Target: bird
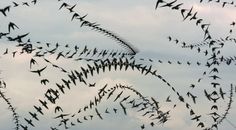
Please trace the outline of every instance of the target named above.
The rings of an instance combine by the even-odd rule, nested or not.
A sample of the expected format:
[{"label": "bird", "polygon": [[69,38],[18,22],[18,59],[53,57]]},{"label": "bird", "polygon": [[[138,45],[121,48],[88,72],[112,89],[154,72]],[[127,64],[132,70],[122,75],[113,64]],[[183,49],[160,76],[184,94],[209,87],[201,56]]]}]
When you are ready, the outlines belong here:
[{"label": "bird", "polygon": [[[171,41],[172,39],[172,37],[170,36],[168,36],[168,40]],[[159,61],[160,61],[160,60],[159,59]]]},{"label": "bird", "polygon": [[63,51],[61,52],[59,52],[56,58],[57,61],[60,57],[65,57],[65,55],[63,55]]},{"label": "bird", "polygon": [[65,93],[64,90],[65,86],[64,88],[64,85],[59,85],[57,82],[56,85],[63,94]]},{"label": "bird", "polygon": [[212,99],[215,104],[220,97],[214,98],[211,97],[211,101]]},{"label": "bird", "polygon": [[60,7],[59,10],[63,8],[64,7],[68,7],[69,5],[68,4],[64,2]]},{"label": "bird", "polygon": [[23,126],[21,123],[20,126],[21,126],[23,130],[28,130],[28,126]]},{"label": "bird", "polygon": [[194,95],[189,92],[187,92],[187,96],[190,97],[190,95],[192,99],[194,103],[195,104],[196,104],[196,100],[197,96]]},{"label": "bird", "polygon": [[235,26],[236,23],[234,21],[229,25],[234,26]]},{"label": "bird", "polygon": [[36,113],[33,113],[29,112],[29,113],[32,117],[33,118],[39,121],[39,120]]},{"label": "bird", "polygon": [[181,3],[173,7],[172,8],[172,9],[177,10],[181,9],[180,8],[181,5],[182,7],[183,3]]},{"label": "bird", "polygon": [[212,80],[221,79],[221,78],[216,75],[209,76],[209,77],[214,79]]},{"label": "bird", "polygon": [[78,13],[74,13],[71,19],[72,22],[75,18],[79,17],[79,14]]},{"label": "bird", "polygon": [[126,108],[120,101],[120,106],[121,106],[125,115],[127,115]]},{"label": "bird", "polygon": [[108,108],[106,108],[105,113],[109,114],[110,112],[109,113]]},{"label": "bird", "polygon": [[45,101],[43,101],[39,99],[40,103],[47,109],[49,109],[47,105],[47,102]]},{"label": "bird", "polygon": [[190,113],[191,116],[195,114],[193,110],[191,108]]},{"label": "bird", "polygon": [[84,120],[88,120],[86,116],[84,116]]},{"label": "bird", "polygon": [[4,55],[8,54],[8,48],[6,48],[5,52],[2,54]]},{"label": "bird", "polygon": [[214,110],[218,110],[218,106],[217,105],[213,105],[211,108],[211,110],[216,109]]},{"label": "bird", "polygon": [[12,51],[13,57],[14,58],[17,52],[18,51],[14,51],[13,53]]},{"label": "bird", "polygon": [[122,102],[126,101],[130,98],[130,94],[129,96],[123,98],[120,102]]},{"label": "bird", "polygon": [[174,0],[174,1],[167,3],[166,4],[161,6],[162,7],[172,7],[175,2],[177,2],[177,0]]},{"label": "bird", "polygon": [[41,72],[45,70],[47,67],[46,65],[44,68],[32,71],[30,72],[35,73],[36,73],[40,76],[41,76]]},{"label": "bird", "polygon": [[143,124],[141,127],[142,130],[145,129],[145,125]]},{"label": "bird", "polygon": [[20,5],[19,4],[13,1],[12,3],[15,5],[12,7],[16,7]]},{"label": "bird", "polygon": [[219,117],[211,116],[214,121],[214,122],[218,122],[216,121],[221,117],[217,116]]},{"label": "bird", "polygon": [[114,108],[113,109],[114,113],[116,114],[118,109]]},{"label": "bird", "polygon": [[103,119],[97,108],[95,108],[96,114],[97,114],[99,118],[103,120]]},{"label": "bird", "polygon": [[120,98],[120,97],[123,93],[123,91],[119,93],[115,99],[114,102],[118,99]]},{"label": "bird", "polygon": [[31,58],[30,63],[30,68],[32,68],[32,65],[37,64],[38,64],[35,59]]},{"label": "bird", "polygon": [[83,15],[85,16],[81,16],[76,19],[79,19],[81,22],[84,21],[84,18],[87,17],[88,14]]},{"label": "bird", "polygon": [[203,128],[205,126],[203,122],[199,122],[201,123],[198,123],[197,127],[199,127]]},{"label": "bird", "polygon": [[0,12],[6,17],[7,15],[6,14],[7,10],[9,13],[10,9],[11,6],[7,6],[5,8],[1,9],[0,8]]},{"label": "bird", "polygon": [[195,88],[195,84],[191,84],[190,87],[190,88],[194,89],[192,88]]},{"label": "bird", "polygon": [[38,112],[42,115],[44,115],[43,111],[42,113],[42,108],[40,107],[34,106],[34,107],[37,111]]},{"label": "bird", "polygon": [[203,20],[204,19],[198,19],[196,22],[197,27]]},{"label": "bird", "polygon": [[22,5],[28,6],[29,8],[29,6],[28,2],[22,2]]},{"label": "bird", "polygon": [[59,126],[63,124],[64,124],[66,130],[67,128],[68,130],[67,123],[69,120],[70,119],[62,119],[59,125]]},{"label": "bird", "polygon": [[41,82],[42,85],[45,85],[50,82],[49,81],[48,79],[42,79]]},{"label": "bird", "polygon": [[190,10],[184,18],[183,21],[187,19],[188,17],[192,15],[192,12],[193,8],[192,6]]},{"label": "bird", "polygon": [[209,73],[209,74],[213,72],[218,73],[219,73],[218,69],[217,68],[213,68]]},{"label": "bird", "polygon": [[201,116],[202,115],[197,116],[197,115],[190,120],[194,120],[199,121]]},{"label": "bird", "polygon": [[73,9],[75,8],[76,4],[75,5],[71,6],[73,7],[67,8],[70,12],[70,13],[74,12]]},{"label": "bird", "polygon": [[193,13],[195,14],[190,18],[190,22],[192,20],[196,20],[198,18],[196,16],[198,12]]},{"label": "bird", "polygon": [[95,87],[96,83],[92,83],[94,84],[89,84],[89,87]]},{"label": "bird", "polygon": [[19,29],[19,28],[15,23],[11,22],[9,22],[8,27],[8,32],[10,33],[12,28],[13,31],[15,28]]},{"label": "bird", "polygon": [[157,0],[156,4],[155,9],[157,9],[160,3],[164,3],[164,1],[162,0]]},{"label": "bird", "polygon": [[153,127],[155,125],[154,122],[152,122],[149,124]]},{"label": "bird", "polygon": [[224,99],[224,95],[227,93],[223,92],[222,88],[221,87],[220,89],[219,92],[220,90],[220,95],[222,98],[223,99]]},{"label": "bird", "polygon": [[60,111],[63,112],[62,108],[60,106],[56,106],[54,110],[54,113],[56,113]]},{"label": "bird", "polygon": [[32,0],[31,3],[33,3],[35,5],[37,2],[37,0]]},{"label": "bird", "polygon": [[166,100],[166,102],[171,102],[170,96],[168,96]]},{"label": "bird", "polygon": [[63,82],[68,89],[70,89],[70,82],[71,84],[70,80],[68,80],[62,79]]},{"label": "bird", "polygon": [[34,124],[33,124],[31,119],[29,120],[25,118],[23,119],[30,125],[34,127],[35,127]]},{"label": "bird", "polygon": [[77,118],[77,122],[79,123],[83,123],[78,119],[80,118]]},{"label": "bird", "polygon": [[64,117],[66,117],[70,115],[71,114],[61,114],[55,117],[54,118],[54,119],[58,119],[59,118],[64,119]]},{"label": "bird", "polygon": [[51,130],[58,130],[58,129],[54,127],[50,127]]}]

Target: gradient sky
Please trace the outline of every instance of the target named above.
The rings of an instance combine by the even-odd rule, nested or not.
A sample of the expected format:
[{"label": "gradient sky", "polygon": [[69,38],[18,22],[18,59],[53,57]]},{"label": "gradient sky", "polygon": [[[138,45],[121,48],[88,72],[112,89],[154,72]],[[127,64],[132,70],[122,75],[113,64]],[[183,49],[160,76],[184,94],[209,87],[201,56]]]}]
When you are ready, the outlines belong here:
[{"label": "gradient sky", "polygon": [[[72,5],[77,4],[75,11],[85,15],[88,14],[86,19],[92,22],[97,22],[102,27],[113,32],[126,40],[139,50],[136,59],[143,58],[147,60],[138,62],[148,65],[152,65],[154,69],[176,88],[181,93],[187,98],[186,93],[191,91],[198,96],[197,100],[197,104],[192,104],[195,110],[201,114],[205,115],[210,112],[210,104],[204,96],[203,90],[210,87],[208,78],[204,79],[193,91],[189,89],[190,84],[196,84],[197,80],[207,68],[203,65],[197,66],[197,62],[205,63],[207,59],[204,55],[197,52],[196,50],[184,49],[172,42],[169,42],[167,37],[171,36],[187,43],[197,44],[203,41],[203,33],[200,27],[196,27],[193,21],[184,21],[180,12],[174,11],[168,8],[160,8],[155,11],[155,6],[156,0],[94,0],[64,0]],[[163,111],[171,110],[169,123],[158,125],[152,128],[148,124],[148,120],[144,118],[134,110],[130,109],[127,117],[121,111],[116,115],[104,115],[104,120],[95,119],[82,124],[78,124],[70,130],[76,130],[80,129],[87,130],[138,130],[142,124],[147,123],[147,130],[198,130],[196,123],[192,122],[188,112],[184,105],[177,99],[178,97],[160,80],[150,75],[145,76],[136,71],[129,70],[117,72],[113,71],[90,77],[89,82],[96,82],[96,88],[89,88],[82,84],[79,84],[65,95],[62,95],[58,103],[64,108],[65,113],[73,113],[93,99],[99,89],[103,87],[106,83],[111,87],[118,83],[131,86],[139,91],[144,95],[149,97],[153,97],[160,102]],[[117,42],[106,36],[87,27],[80,27],[80,22],[76,21],[71,21],[71,14],[66,9],[58,10],[62,3],[55,0],[39,0],[38,4],[29,7],[23,6],[12,8],[7,18],[0,14],[0,32],[6,32],[9,21],[16,23],[19,28],[13,31],[12,35],[22,34],[30,32],[29,36],[32,42],[48,42],[54,44],[58,42],[61,45],[69,44],[70,46],[77,45],[81,47],[86,45],[90,48],[107,49],[125,51]],[[43,77],[50,79],[49,85],[43,87],[40,83],[40,78],[36,75],[31,73],[29,67],[29,62],[33,55],[17,54],[14,59],[11,54],[6,55],[2,55],[7,47],[10,53],[17,49],[14,42],[10,42],[5,39],[0,39],[0,58],[1,62],[0,67],[0,78],[7,83],[7,88],[3,90],[12,103],[16,108],[17,113],[19,113],[21,122],[26,118],[30,116],[28,112],[34,110],[32,105],[39,105],[38,99],[44,99],[44,92],[58,82],[66,75],[50,67]],[[224,38],[229,35],[230,24],[235,20],[236,12],[234,7],[222,8],[220,4],[207,2],[199,3],[199,0],[178,0],[178,3],[184,3],[183,8],[192,8],[198,12],[198,16],[211,25],[209,29],[214,39]],[[230,84],[235,84],[235,76],[236,70],[234,65],[228,66],[223,63],[220,67],[220,76],[223,77],[221,82],[224,90],[229,97]],[[7,104],[2,100],[0,100],[0,130],[10,130],[14,128],[11,113],[7,108]],[[39,130],[46,129],[59,123],[52,118],[56,116],[53,112],[54,105],[50,105],[50,111],[44,116],[40,117],[40,122],[35,123],[36,127],[31,129]],[[236,104],[234,101],[228,117],[219,127],[220,130],[226,129],[231,130],[236,129],[229,123],[231,122],[236,126]],[[69,70],[78,69],[83,66],[87,63],[64,59],[60,59],[54,62]],[[227,42],[222,52],[226,56],[235,55],[235,43]],[[107,101],[97,107],[100,111],[117,107],[117,105],[111,101]],[[219,111],[223,113],[228,103],[227,100],[221,102]],[[0,9],[12,3],[7,0],[1,0],[0,5]],[[35,58],[39,63],[38,67],[42,67],[46,65],[42,58]],[[165,99],[170,96],[172,103],[165,103]],[[56,57],[49,54],[46,58],[51,59]],[[203,117],[203,120],[207,122],[210,117]],[[181,61],[183,65],[178,65],[176,61]],[[62,51],[66,52],[68,49],[62,47]],[[187,61],[191,62],[191,66],[186,65]],[[176,108],[172,109],[174,104],[178,104]],[[165,63],[161,64],[157,60],[161,60]],[[20,0],[16,0],[19,4],[23,2]],[[152,59],[154,61],[149,63],[148,59]],[[130,92],[126,92],[126,95],[133,94]],[[173,64],[167,64],[169,60]],[[231,37],[236,37],[233,33]],[[233,100],[236,99],[234,95]]]}]

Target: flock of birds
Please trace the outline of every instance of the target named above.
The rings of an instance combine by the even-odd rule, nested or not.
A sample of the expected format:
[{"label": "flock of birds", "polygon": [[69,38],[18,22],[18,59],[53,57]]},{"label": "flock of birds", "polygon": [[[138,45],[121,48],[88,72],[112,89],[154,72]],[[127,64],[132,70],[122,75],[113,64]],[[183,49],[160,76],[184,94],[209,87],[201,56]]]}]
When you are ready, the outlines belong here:
[{"label": "flock of birds", "polygon": [[[197,104],[198,100],[198,96],[191,92],[196,86],[196,84],[190,84],[191,91],[186,93],[187,97],[178,92],[176,88],[161,75],[151,66],[140,62],[146,60],[142,58],[138,59],[135,56],[138,50],[125,40],[119,36],[108,30],[103,28],[96,22],[91,22],[86,20],[87,14],[84,15],[74,11],[75,5],[71,5],[61,0],[57,0],[60,4],[59,10],[67,9],[71,17],[71,21],[79,20],[80,27],[87,27],[104,35],[112,39],[126,49],[124,51],[89,48],[86,45],[82,47],[77,45],[73,46],[68,44],[64,45],[57,43],[44,43],[39,41],[35,42],[29,38],[30,34],[29,32],[12,37],[11,32],[22,28],[15,23],[10,21],[7,27],[8,32],[0,32],[0,39],[16,43],[16,47],[21,49],[11,51],[8,47],[1,55],[11,55],[15,57],[19,55],[34,55],[29,62],[30,73],[39,76],[41,85],[47,86],[51,81],[43,74],[51,67],[68,76],[65,78],[61,78],[60,81],[54,84],[55,88],[48,88],[44,94],[44,98],[37,101],[37,104],[33,105],[28,117],[24,117],[20,120],[16,107],[12,104],[4,91],[7,87],[7,83],[4,80],[0,81],[0,97],[7,103],[12,114],[16,130],[27,130],[37,128],[36,122],[40,121],[40,119],[50,109],[48,105],[52,104],[56,106],[53,110],[56,116],[52,118],[57,121],[59,125],[50,127],[50,130],[69,129],[81,123],[96,119],[104,120],[104,115],[108,115],[120,113],[127,115],[128,109],[134,110],[142,116],[148,119],[149,124],[141,124],[139,128],[144,129],[149,125],[154,128],[156,125],[165,123],[171,118],[170,110],[162,110],[157,100],[152,97],[146,97],[133,87],[123,84],[117,84],[113,87],[106,83],[88,104],[80,108],[72,114],[65,113],[63,107],[57,104],[61,96],[80,84],[90,87],[97,87],[96,82],[90,83],[88,78],[110,71],[118,71],[127,70],[139,72],[142,75],[150,75],[166,84],[169,88],[178,98],[179,102],[183,103],[188,111],[192,121],[196,122],[196,126],[205,130],[218,129],[218,125],[226,120],[235,128],[234,124],[226,119],[232,106],[233,98],[236,89],[233,83],[228,85],[230,89],[228,94],[221,84],[223,79],[220,75],[220,71],[219,67],[223,64],[230,65],[236,61],[236,56],[225,57],[221,52],[226,42],[232,42],[236,43],[236,39],[232,35],[235,24],[234,20],[230,25],[229,35],[226,38],[214,39],[210,32],[210,23],[205,22],[204,19],[198,16],[198,12],[194,11],[194,6],[188,9],[183,7],[185,3],[178,3],[178,0],[168,2],[163,0],[158,0],[155,4],[155,9],[166,8],[179,12],[184,21],[195,21],[195,26],[199,27],[203,32],[204,38],[202,42],[195,44],[190,44],[172,36],[167,37],[168,41],[176,44],[185,49],[190,49],[199,53],[208,58],[205,62],[199,62],[193,63],[189,61],[185,62],[179,61],[167,61],[166,64],[190,65],[205,66],[202,76],[197,79],[198,84],[204,79],[210,79],[210,83],[211,89],[205,88],[203,92],[207,100],[213,104],[211,107],[210,112],[205,115],[210,117],[213,123],[209,125],[203,120],[204,117],[195,111],[193,106]],[[55,57],[54,61],[66,59],[68,60],[83,61],[87,63],[85,66],[71,70],[62,67],[46,57],[53,54]],[[0,9],[1,14],[6,18],[10,11],[15,8],[24,7],[30,7],[38,4],[39,0],[19,3],[14,2],[10,5]],[[104,110],[101,110],[97,107],[106,100],[110,100],[118,104],[119,107],[108,107]],[[227,2],[219,0],[208,0],[205,2],[222,4],[223,9],[229,6],[235,6],[234,2]],[[218,112],[220,101],[228,101],[227,107],[223,114]],[[40,66],[39,59],[43,60],[48,65]],[[166,102],[172,102],[171,97],[167,96]],[[164,64],[164,60],[158,60],[158,64]],[[82,114],[91,110],[91,114],[88,115]],[[126,94],[127,90],[128,91],[135,95]],[[188,102],[187,98],[191,99],[192,103]],[[152,63],[152,58],[147,60]],[[200,0],[200,4],[206,1]],[[177,106],[174,103],[173,109]]]}]

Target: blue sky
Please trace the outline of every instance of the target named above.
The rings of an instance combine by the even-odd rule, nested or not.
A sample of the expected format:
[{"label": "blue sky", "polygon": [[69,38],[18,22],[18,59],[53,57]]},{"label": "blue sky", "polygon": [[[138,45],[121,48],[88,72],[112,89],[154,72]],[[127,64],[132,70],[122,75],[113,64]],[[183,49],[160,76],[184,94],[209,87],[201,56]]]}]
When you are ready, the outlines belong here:
[{"label": "blue sky", "polygon": [[[211,81],[208,77],[204,77],[200,83],[197,82],[198,78],[202,77],[202,72],[210,70],[204,65],[208,58],[202,53],[198,53],[196,49],[191,50],[182,48],[180,45],[168,41],[168,35],[190,44],[202,43],[204,35],[200,27],[195,26],[195,22],[187,20],[183,21],[180,11],[174,11],[168,8],[159,8],[155,10],[156,0],[145,1],[143,0],[122,0],[118,1],[112,0],[102,0],[98,1],[92,0],[65,0],[71,5],[76,4],[75,11],[83,15],[87,15],[86,20],[100,24],[99,26],[113,32],[127,41],[140,51],[135,57],[137,62],[146,65],[151,65],[154,70],[163,77],[189,102],[196,112],[202,115],[202,119],[208,126],[212,123],[211,119],[207,114],[211,112],[210,110],[212,103],[208,101],[204,95],[204,89],[215,90],[209,85]],[[57,105],[50,104],[45,116],[39,116],[41,121],[35,121],[35,130],[50,129],[51,126],[56,126],[60,123],[53,118],[58,115],[54,113],[54,108],[58,105],[63,107],[64,113],[76,113],[80,108],[89,103],[101,88],[107,83],[110,88],[117,84],[121,84],[131,86],[149,98],[153,97],[160,102],[162,112],[170,110],[170,119],[166,124],[153,127],[149,125],[150,119],[144,118],[141,113],[134,109],[129,108],[127,117],[124,115],[118,103],[108,100],[98,105],[98,111],[112,110],[114,108],[119,108],[118,114],[103,114],[104,120],[97,118],[91,121],[87,121],[70,128],[72,130],[102,130],[106,129],[121,130],[141,129],[140,126],[144,124],[148,130],[153,130],[157,129],[166,130],[196,130],[200,129],[195,122],[191,120],[189,113],[184,104],[179,101],[177,96],[167,85],[157,78],[151,75],[141,75],[140,72],[129,69],[126,71],[114,71],[103,73],[89,77],[88,82],[97,84],[95,88],[90,88],[80,82],[65,94],[61,94]],[[0,26],[1,32],[6,32],[9,21],[16,23],[19,28],[11,32],[13,36],[30,32],[28,36],[35,47],[40,46],[35,42],[50,43],[52,47],[58,42],[61,46],[57,53],[61,51],[66,52],[70,51],[76,44],[81,49],[86,45],[92,49],[96,47],[100,50],[105,49],[124,52],[127,51],[114,40],[88,27],[80,27],[80,22],[75,20],[71,22],[72,12],[71,14],[65,9],[58,10],[63,2],[57,2],[57,0],[38,0],[38,3],[29,7],[23,6],[12,8],[7,18],[0,14],[1,21]],[[20,123],[25,124],[24,118],[30,118],[29,112],[35,111],[33,105],[39,105],[38,99],[45,99],[44,94],[49,88],[55,88],[55,83],[62,83],[61,78],[67,78],[67,75],[47,64],[43,58],[33,57],[33,54],[18,54],[13,58],[10,52],[17,50],[19,53],[19,48],[15,47],[16,42],[10,42],[4,39],[0,39],[1,48],[0,65],[1,71],[0,78],[7,83],[7,88],[3,90],[12,103],[20,117]],[[198,12],[197,17],[204,19],[204,23],[210,23],[209,31],[214,39],[224,38],[229,35],[230,24],[235,20],[235,8],[228,6],[222,9],[221,5],[213,2],[206,2],[200,3],[194,0],[178,0],[178,3],[184,3],[183,8],[189,9],[193,6],[193,10]],[[220,81],[222,89],[227,92],[225,100],[219,101],[219,113],[223,113],[227,106],[229,99],[230,84],[235,84],[235,74],[236,70],[234,63],[229,66],[222,63],[219,67],[220,75],[222,79]],[[0,129],[5,130],[9,130],[14,129],[11,113],[8,109],[7,103],[0,99]],[[55,60],[56,55],[47,55],[44,57],[51,60],[54,63],[68,70],[80,70],[80,67],[85,67],[88,62],[82,61],[76,61],[69,59],[63,59]],[[233,102],[227,118],[218,128],[231,130],[236,129],[228,122],[232,122],[235,126],[236,119],[235,102]],[[47,66],[47,70],[41,77],[30,72],[29,62],[32,58],[36,59],[38,63],[33,69],[38,69]],[[234,56],[235,43],[231,42],[225,42],[225,46],[221,51],[223,56]],[[191,99],[187,97],[186,93],[190,91],[199,97],[197,99],[197,104],[192,103]],[[0,9],[12,3],[7,0],[0,1]],[[42,78],[46,78],[50,81],[48,85],[44,86],[39,83]],[[93,110],[75,116],[80,118],[86,115],[96,114]],[[126,91],[123,97],[130,95],[134,99],[138,98],[130,91]],[[190,84],[197,84],[194,90],[190,89]],[[173,102],[165,102],[168,95]],[[10,54],[2,55],[6,50],[7,47]],[[183,65],[178,65],[176,61],[180,61]],[[203,63],[198,67],[197,62]],[[21,4],[22,0],[15,1]],[[68,44],[70,48],[63,47]],[[235,37],[234,32],[231,37]],[[149,62],[150,58],[154,62]],[[164,63],[159,63],[160,59]],[[191,65],[186,64],[191,61]],[[176,103],[176,108],[172,108]],[[73,121],[77,118],[71,118]],[[167,63],[171,60],[171,64]],[[143,61],[139,59],[146,59]]]}]

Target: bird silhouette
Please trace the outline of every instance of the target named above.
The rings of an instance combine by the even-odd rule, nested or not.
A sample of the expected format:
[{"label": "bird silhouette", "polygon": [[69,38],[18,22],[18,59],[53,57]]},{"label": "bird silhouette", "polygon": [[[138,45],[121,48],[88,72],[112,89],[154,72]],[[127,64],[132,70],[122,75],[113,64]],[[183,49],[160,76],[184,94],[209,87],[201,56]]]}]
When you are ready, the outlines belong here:
[{"label": "bird silhouette", "polygon": [[43,79],[40,81],[42,85],[46,85],[48,82],[49,84],[49,80],[47,79]]},{"label": "bird silhouette", "polygon": [[56,106],[54,110],[54,113],[61,112],[63,112],[63,110],[60,106]]},{"label": "bird silhouette", "polygon": [[15,28],[19,29],[19,28],[15,23],[11,22],[8,24],[8,32],[10,33],[12,28],[13,31]]},{"label": "bird silhouette", "polygon": [[12,7],[16,7],[20,5],[19,4],[13,1],[12,3],[15,5]]},{"label": "bird silhouette", "polygon": [[32,68],[32,65],[37,64],[38,64],[35,59],[31,58],[30,63],[30,68]]},{"label": "bird silhouette", "polygon": [[23,126],[22,124],[20,125],[23,130],[28,130],[28,126]]},{"label": "bird silhouette", "polygon": [[39,113],[42,115],[44,115],[43,111],[42,113],[42,108],[40,107],[34,106],[34,107],[37,111]]},{"label": "bird silhouette", "polygon": [[192,8],[191,6],[191,8],[187,14],[184,18],[183,20],[185,20],[192,15],[193,6]]},{"label": "bird silhouette", "polygon": [[29,113],[32,117],[33,118],[38,121],[39,121],[39,120],[36,113],[33,113],[29,112]]},{"label": "bird silhouette", "polygon": [[157,0],[155,8],[156,10],[158,8],[160,3],[166,3],[162,0]]},{"label": "bird silhouette", "polygon": [[95,111],[98,117],[102,120],[103,120],[103,119],[97,108],[95,108]]},{"label": "bird silhouette", "polygon": [[47,109],[49,109],[47,105],[47,102],[45,101],[43,101],[39,99],[40,103]]},{"label": "bird silhouette", "polygon": [[37,2],[37,0],[32,0],[31,3],[33,3],[35,5]]},{"label": "bird silhouette", "polygon": [[47,67],[46,65],[44,68],[32,71],[30,72],[35,73],[37,73],[40,77],[41,75],[41,74]]},{"label": "bird silhouette", "polygon": [[173,10],[179,10],[180,8],[183,4],[184,3],[181,3],[177,5],[172,7]]},{"label": "bird silhouette", "polygon": [[76,4],[75,5],[71,6],[73,7],[67,8],[70,12],[70,13],[74,12],[73,9],[75,8]]},{"label": "bird silhouette", "polygon": [[35,127],[35,126],[32,121],[30,118],[30,120],[25,118],[23,119],[30,125],[34,127]]},{"label": "bird silhouette", "polygon": [[7,17],[6,12],[8,12],[10,11],[10,7],[12,6],[6,6],[5,8],[1,9],[0,10],[0,11],[5,17],[6,15]]},{"label": "bird silhouette", "polygon": [[177,0],[174,0],[174,1],[164,4],[166,5],[159,6],[162,7],[172,7],[175,2],[177,2]]}]

